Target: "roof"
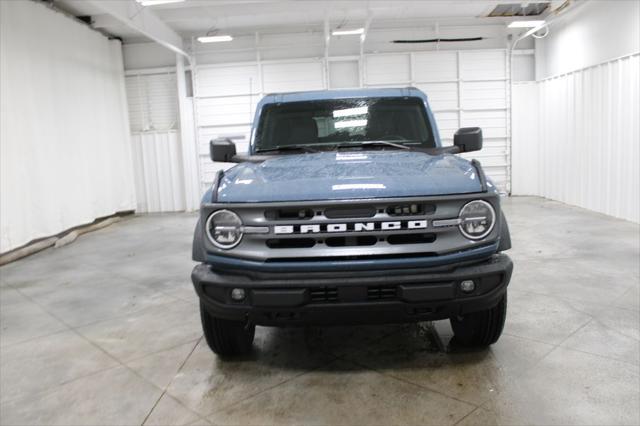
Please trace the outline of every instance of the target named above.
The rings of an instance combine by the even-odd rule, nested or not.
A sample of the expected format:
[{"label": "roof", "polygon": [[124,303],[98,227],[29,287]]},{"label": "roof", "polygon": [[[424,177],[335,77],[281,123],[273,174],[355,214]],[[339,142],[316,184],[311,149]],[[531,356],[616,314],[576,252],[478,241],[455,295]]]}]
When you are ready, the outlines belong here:
[{"label": "roof", "polygon": [[264,104],[321,100],[355,98],[384,97],[400,97],[409,96],[418,97],[426,100],[426,95],[418,89],[413,87],[408,87],[404,88],[374,88],[352,89],[328,90],[307,91],[303,92],[277,93],[268,94],[260,101],[259,106],[266,105]]}]

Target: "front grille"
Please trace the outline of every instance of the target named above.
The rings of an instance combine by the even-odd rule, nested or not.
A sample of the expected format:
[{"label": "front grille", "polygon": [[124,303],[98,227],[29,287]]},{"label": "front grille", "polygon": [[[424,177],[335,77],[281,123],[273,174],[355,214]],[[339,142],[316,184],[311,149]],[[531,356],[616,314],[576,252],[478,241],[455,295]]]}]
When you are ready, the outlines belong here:
[{"label": "front grille", "polygon": [[436,209],[436,206],[432,204],[414,204],[401,204],[391,205],[386,208],[386,211],[389,216],[403,216],[420,215],[425,214],[430,215],[434,213]]},{"label": "front grille", "polygon": [[312,303],[332,302],[336,302],[338,300],[337,295],[337,287],[323,287],[319,288],[314,288],[310,290],[310,299]]},{"label": "front grille", "polygon": [[396,299],[397,295],[397,286],[377,286],[375,287],[368,287],[367,292],[367,296],[368,300],[387,300],[392,299],[390,300]]},{"label": "front grille", "polygon": [[485,244],[497,238],[499,226],[494,227],[495,231],[482,241],[471,243],[462,235],[456,225],[446,227],[435,224],[444,221],[456,219],[463,205],[471,199],[482,198],[492,202],[499,214],[499,207],[497,195],[479,197],[476,193],[458,196],[428,197],[416,197],[363,200],[343,200],[293,203],[273,203],[221,204],[209,206],[203,211],[203,217],[207,217],[212,210],[223,208],[236,212],[241,218],[246,230],[239,244],[231,250],[223,250],[207,244],[207,250],[219,255],[268,263],[289,262],[320,262],[387,259],[406,259],[418,257],[430,257],[468,249],[475,245]]},{"label": "front grille", "polygon": [[[412,223],[427,223],[436,211],[436,205],[432,203],[417,202],[411,203],[362,204],[349,206],[287,207],[265,209],[263,215],[272,224],[274,235],[262,241],[270,249],[282,251],[281,249],[314,249],[307,252],[333,248],[352,248],[409,244],[432,244],[436,239],[436,233],[424,233],[424,228],[408,225]],[[399,227],[386,229],[390,222],[400,225]]]},{"label": "front grille", "polygon": [[268,239],[265,243],[269,248],[274,249],[302,248],[308,248],[313,247],[316,243],[315,239],[309,238],[296,238],[294,239]]},{"label": "front grille", "polygon": [[[366,299],[360,301],[397,300],[397,286],[393,285],[387,286],[368,286],[366,289]],[[319,288],[315,288],[309,289],[310,301],[312,303],[335,303],[339,302],[338,287],[321,287]]]},{"label": "front grille", "polygon": [[425,233],[427,234],[419,233],[414,233],[412,234],[403,234],[391,235],[387,238],[387,242],[392,245],[403,244],[426,244],[433,243],[436,239],[436,235],[432,233]]},{"label": "front grille", "polygon": [[375,216],[376,212],[376,208],[373,206],[363,206],[365,207],[345,208],[329,208],[324,210],[324,214],[327,218],[334,219],[357,218],[370,218]]},{"label": "front grille", "polygon": [[264,212],[264,217],[269,220],[276,221],[303,220],[322,217],[333,219],[361,219],[372,218],[378,213],[385,213],[391,217],[431,215],[435,213],[437,207],[433,204],[412,203],[408,204],[390,204],[379,208],[375,205],[347,207],[330,207],[320,210],[308,208],[301,208],[291,207],[276,209],[269,209]]},{"label": "front grille", "polygon": [[325,240],[325,244],[330,247],[362,246],[370,246],[375,244],[379,239],[375,236],[351,236],[347,237],[330,237]]},{"label": "front grille", "polygon": [[300,262],[329,261],[369,260],[386,259],[406,259],[413,258],[434,257],[438,254],[434,252],[420,252],[418,253],[395,253],[373,254],[352,255],[336,256],[308,257],[290,257],[272,258],[264,260],[266,263],[277,262],[293,262],[291,263]]},{"label": "front grille", "polygon": [[265,211],[264,215],[266,219],[275,221],[292,220],[310,219],[314,217],[315,213],[312,209],[288,208],[284,208],[280,209],[270,209]]}]

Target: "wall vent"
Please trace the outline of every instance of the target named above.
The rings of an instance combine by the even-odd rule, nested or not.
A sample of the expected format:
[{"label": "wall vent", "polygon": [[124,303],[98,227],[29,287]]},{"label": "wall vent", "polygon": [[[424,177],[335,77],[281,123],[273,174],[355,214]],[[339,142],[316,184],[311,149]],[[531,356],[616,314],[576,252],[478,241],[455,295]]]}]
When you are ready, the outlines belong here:
[{"label": "wall vent", "polygon": [[529,3],[525,5],[521,3],[501,4],[497,6],[489,13],[488,17],[504,17],[525,16],[523,17],[532,16],[539,16],[550,6],[549,2],[538,2],[536,3]]}]

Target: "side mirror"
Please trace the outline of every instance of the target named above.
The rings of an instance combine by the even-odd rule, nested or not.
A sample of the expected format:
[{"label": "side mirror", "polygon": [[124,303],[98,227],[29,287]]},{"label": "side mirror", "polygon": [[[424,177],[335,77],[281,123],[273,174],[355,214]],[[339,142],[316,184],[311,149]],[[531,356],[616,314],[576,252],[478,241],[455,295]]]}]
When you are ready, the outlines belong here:
[{"label": "side mirror", "polygon": [[460,128],[454,135],[454,146],[458,147],[461,152],[467,152],[478,151],[482,149],[483,140],[481,128],[477,127],[468,127],[464,128]]},{"label": "side mirror", "polygon": [[233,141],[229,139],[225,138],[218,138],[210,141],[210,156],[212,161],[217,162],[233,162],[233,158],[236,154],[236,147]]}]

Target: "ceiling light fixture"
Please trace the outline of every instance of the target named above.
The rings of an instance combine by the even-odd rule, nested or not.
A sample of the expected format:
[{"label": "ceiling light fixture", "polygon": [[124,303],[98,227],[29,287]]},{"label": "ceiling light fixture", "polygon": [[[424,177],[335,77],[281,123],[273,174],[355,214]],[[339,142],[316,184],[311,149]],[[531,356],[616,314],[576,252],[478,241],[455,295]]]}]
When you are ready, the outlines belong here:
[{"label": "ceiling light fixture", "polygon": [[202,36],[197,38],[197,40],[201,43],[207,43],[224,42],[228,42],[233,40],[233,37],[229,35],[219,35],[217,36]]},{"label": "ceiling light fixture", "polygon": [[531,20],[529,21],[515,21],[511,22],[508,26],[508,28],[533,28],[541,26],[545,24],[545,20]]},{"label": "ceiling light fixture", "polygon": [[364,34],[364,28],[356,28],[358,29],[348,30],[335,30],[330,33],[334,36],[347,35],[359,35]]},{"label": "ceiling light fixture", "polygon": [[177,3],[183,2],[186,0],[136,0],[137,2],[143,6],[152,6],[164,4]]}]

